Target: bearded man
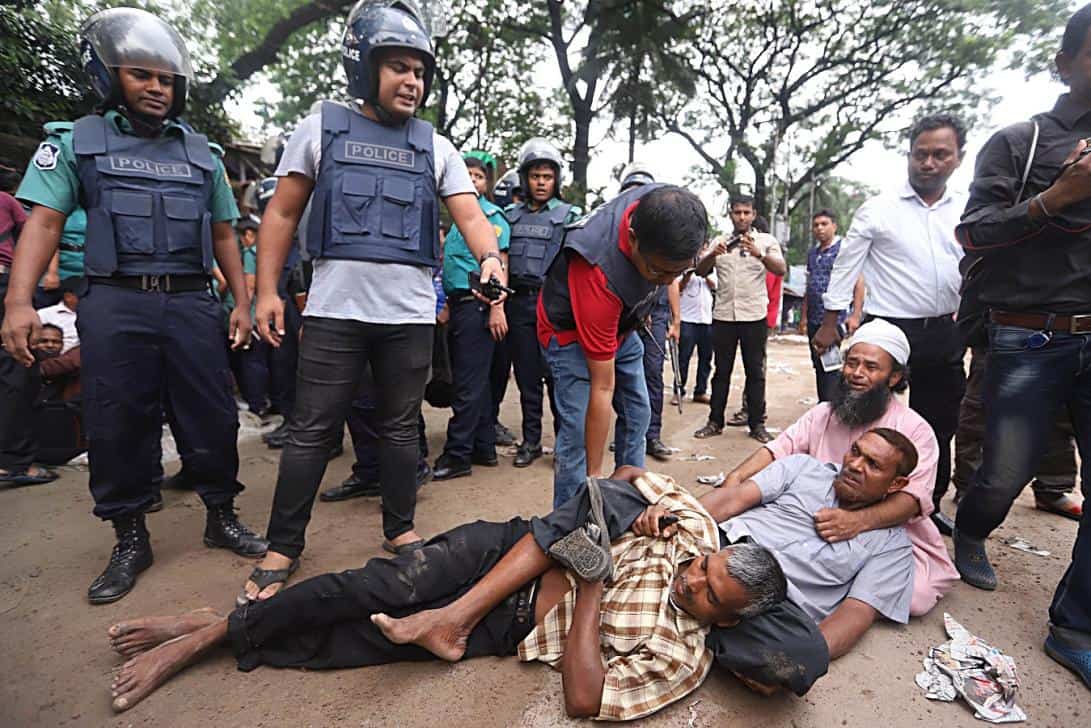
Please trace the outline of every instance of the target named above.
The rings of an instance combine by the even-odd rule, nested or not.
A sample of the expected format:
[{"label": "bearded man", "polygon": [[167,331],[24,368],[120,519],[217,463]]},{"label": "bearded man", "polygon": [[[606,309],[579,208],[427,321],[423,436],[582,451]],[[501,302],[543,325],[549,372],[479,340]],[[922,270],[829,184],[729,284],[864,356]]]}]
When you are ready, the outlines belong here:
[{"label": "bearded man", "polygon": [[908,389],[910,345],[904,333],[896,326],[878,318],[860,327],[850,342],[832,400],[813,407],[772,442],[758,449],[727,476],[724,487],[741,484],[773,462],[795,454],[808,454],[823,462],[839,462],[855,440],[868,430],[878,426],[893,429],[908,437],[920,455],[906,487],[877,504],[854,511],[838,508],[824,509],[815,514],[815,529],[829,543],[849,540],[862,532],[904,525],[913,545],[915,568],[911,616],[925,615],[959,578],[939,532],[929,517],[934,510],[932,495],[938,458],[938,444],[931,426],[917,413],[894,396]]}]

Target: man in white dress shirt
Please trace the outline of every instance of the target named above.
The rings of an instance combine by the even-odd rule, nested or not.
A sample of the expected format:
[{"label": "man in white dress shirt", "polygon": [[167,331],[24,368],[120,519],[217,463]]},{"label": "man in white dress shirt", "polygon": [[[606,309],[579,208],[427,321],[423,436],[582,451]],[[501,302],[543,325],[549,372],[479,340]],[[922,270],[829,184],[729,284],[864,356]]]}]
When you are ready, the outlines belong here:
[{"label": "man in white dress shirt", "polygon": [[933,497],[936,508],[932,518],[943,533],[951,534],[951,521],[938,507],[951,476],[950,445],[957,426],[959,404],[965,389],[964,344],[952,317],[958,308],[961,277],[957,266],[964,252],[953,236],[967,197],[948,189],[947,181],[962,161],[966,130],[959,119],[945,113],[921,117],[909,132],[908,181],[901,189],[869,199],[857,211],[833,268],[829,285],[823,299],[826,315],[812,342],[820,354],[837,341],[836,326],[839,314],[850,306],[855,282],[862,272],[868,289],[864,309],[868,318],[884,318],[902,329],[910,341],[910,406],[932,426],[939,444],[939,460]]}]

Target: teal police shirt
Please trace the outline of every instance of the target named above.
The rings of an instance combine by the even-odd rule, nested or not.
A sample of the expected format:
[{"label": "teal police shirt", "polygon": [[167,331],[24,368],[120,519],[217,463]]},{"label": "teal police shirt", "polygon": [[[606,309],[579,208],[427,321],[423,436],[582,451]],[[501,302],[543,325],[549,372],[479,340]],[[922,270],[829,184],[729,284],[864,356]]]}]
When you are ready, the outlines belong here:
[{"label": "teal police shirt", "polygon": [[59,256],[59,277],[62,281],[69,278],[75,278],[84,276],[84,245],[87,222],[86,213],[82,207],[77,207],[67,217],[61,236]]},{"label": "teal police shirt", "polygon": [[[29,205],[41,205],[70,216],[79,206],[79,182],[76,157],[72,145],[72,122],[52,122],[45,125],[46,139],[40,144],[29,165],[16,194],[18,199]],[[212,222],[233,221],[240,216],[221,158],[223,151],[219,146],[210,142],[215,167],[213,173],[213,195],[210,208]],[[119,112],[111,110],[103,114],[107,121],[116,124],[119,131],[131,135],[131,125]],[[176,120],[166,120],[163,134],[181,134],[183,129]]]},{"label": "teal police shirt", "polygon": [[[465,240],[457,226],[453,226],[445,239],[443,254],[443,289],[449,295],[456,291],[465,291],[469,290],[468,277],[470,272],[479,271],[479,262],[469,249]],[[493,227],[500,251],[505,251],[509,248],[510,238],[510,227],[500,208],[482,196],[478,196],[478,202],[487,219]]]}]

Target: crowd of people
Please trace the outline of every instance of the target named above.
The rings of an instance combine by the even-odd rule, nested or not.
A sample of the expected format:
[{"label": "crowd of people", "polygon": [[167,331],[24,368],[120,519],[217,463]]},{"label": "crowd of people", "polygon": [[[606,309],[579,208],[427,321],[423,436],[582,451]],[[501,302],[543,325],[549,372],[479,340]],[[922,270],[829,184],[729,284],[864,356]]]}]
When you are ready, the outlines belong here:
[{"label": "crowd of people", "polygon": [[[1038,509],[1080,521],[1073,557],[1050,607],[1046,652],[1091,685],[1091,528],[1075,489],[1075,449],[1091,453],[1091,381],[1083,366],[1091,323],[1091,294],[1082,265],[1091,192],[1091,5],[1069,18],[1056,64],[1068,91],[1051,111],[997,133],[981,151],[969,200],[947,184],[966,153],[966,129],[955,115],[918,118],[908,133],[908,179],[860,206],[842,238],[832,210],[814,213],[803,314],[819,403],[775,436],[766,426],[766,352],[787,258],[747,195],[730,199],[731,234],[710,237],[707,210],[691,190],[657,182],[655,170],[633,163],[621,173],[619,194],[588,213],[563,198],[565,159],[547,139],[528,139],[507,176],[487,151],[461,152],[415,115],[430,93],[436,62],[427,24],[412,1],[360,0],[347,16],[342,53],[352,103],[319,102],[278,152],[276,171],[239,204],[228,183],[219,148],[182,120],[192,69],[184,43],[171,26],[146,11],[120,7],[92,14],[81,30],[81,54],[102,108],[73,122],[54,122],[23,175],[5,171],[0,199],[0,317],[0,485],[42,485],[58,478],[52,466],[87,451],[95,515],[114,527],[117,545],[87,594],[93,605],[121,600],[154,561],[145,514],[162,506],[161,426],[170,425],[182,464],[169,485],[194,489],[208,509],[203,543],[257,559],[227,617],[209,611],[119,622],[108,630],[113,647],[127,659],[111,685],[114,709],[127,710],[218,644],[230,645],[243,672],[261,665],[326,669],[414,660],[512,654],[560,669],[568,714],[617,720],[643,717],[690,693],[716,665],[763,693],[783,688],[801,695],[879,619],[902,623],[928,612],[959,580],[988,591],[999,586],[984,545],[1030,479]],[[544,458],[542,417],[548,397],[555,437],[552,513],[539,518],[470,523],[434,537],[418,534],[414,518],[418,488],[498,465],[497,445],[514,447],[516,469]],[[645,471],[645,458],[671,460],[662,432],[666,359],[678,379],[669,401],[708,404],[708,418],[693,438],[715,438],[729,425],[745,426],[759,447],[699,500],[668,476]],[[289,585],[301,559],[314,501],[380,497],[385,559]],[[264,537],[239,520],[238,392],[255,417],[284,416],[264,443],[283,452]],[[451,409],[442,452],[430,463],[422,403]],[[349,479],[319,494],[328,461],[339,454],[347,425],[356,459]],[[521,414],[518,439],[498,418],[513,372]],[[745,377],[743,408],[727,417],[734,361],[740,349]],[[957,517],[945,515],[940,503],[953,480]]]}]

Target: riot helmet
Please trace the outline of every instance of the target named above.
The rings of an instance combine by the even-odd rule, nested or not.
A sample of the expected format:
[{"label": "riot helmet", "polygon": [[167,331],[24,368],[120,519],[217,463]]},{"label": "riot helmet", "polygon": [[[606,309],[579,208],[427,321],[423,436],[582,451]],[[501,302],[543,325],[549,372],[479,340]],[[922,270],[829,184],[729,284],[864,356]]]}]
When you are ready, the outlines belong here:
[{"label": "riot helmet", "polygon": [[89,74],[94,91],[101,97],[107,107],[113,107],[124,103],[117,70],[122,65],[146,70],[173,74],[174,80],[173,102],[166,116],[176,118],[184,111],[188,87],[194,76],[188,52],[180,35],[165,21],[149,12],[137,8],[117,7],[96,12],[85,21],[80,30],[80,54],[84,69]]},{"label": "riot helmet", "polygon": [[504,174],[494,187],[493,194],[495,202],[502,207],[506,207],[514,202],[513,197],[517,195],[521,196],[522,192],[519,182],[519,176],[518,171],[513,169]]},{"label": "riot helmet", "polygon": [[383,48],[406,48],[421,53],[425,64],[424,90],[420,103],[422,107],[427,99],[434,78],[436,63],[430,33],[426,26],[418,5],[412,0],[359,0],[348,15],[342,42],[342,60],[348,81],[348,89],[351,96],[376,105],[378,98],[378,65],[375,58],[376,51]]},{"label": "riot helmet", "polygon": [[563,158],[557,148],[544,138],[534,137],[525,142],[520,149],[517,159],[517,167],[520,185],[525,195],[529,189],[528,174],[531,167],[540,163],[549,163],[553,168],[556,175],[554,197],[560,198],[560,192],[562,185]]},{"label": "riot helmet", "polygon": [[619,177],[620,183],[620,191],[623,192],[632,187],[653,183],[656,181],[650,168],[642,163],[634,161],[629,163],[623,168]]}]

